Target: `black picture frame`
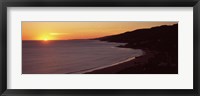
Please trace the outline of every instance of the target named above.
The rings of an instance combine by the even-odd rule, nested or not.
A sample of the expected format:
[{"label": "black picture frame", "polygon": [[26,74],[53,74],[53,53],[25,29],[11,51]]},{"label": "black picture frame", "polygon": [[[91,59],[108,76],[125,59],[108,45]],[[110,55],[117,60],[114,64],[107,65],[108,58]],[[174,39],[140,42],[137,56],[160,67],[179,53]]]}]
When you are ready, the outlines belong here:
[{"label": "black picture frame", "polygon": [[[199,36],[200,26],[200,0],[1,0],[0,3],[0,30],[1,28],[0,35],[0,89],[0,94],[3,96],[44,96],[86,96],[94,96],[92,95],[101,96],[155,96],[199,96],[199,61],[198,59],[199,55],[199,40],[200,34]],[[194,41],[193,39],[194,44],[193,49],[194,47],[194,64],[193,62],[194,68],[193,66],[194,71],[193,74],[194,74],[193,78],[194,82],[193,81],[194,88],[192,89],[126,89],[108,89],[110,90],[102,89],[84,89],[72,90],[74,89],[60,90],[56,89],[48,90],[36,89],[38,90],[22,89],[7,89],[7,7],[67,7],[65,6],[76,7],[193,7],[194,25],[194,33],[193,31]]]}]

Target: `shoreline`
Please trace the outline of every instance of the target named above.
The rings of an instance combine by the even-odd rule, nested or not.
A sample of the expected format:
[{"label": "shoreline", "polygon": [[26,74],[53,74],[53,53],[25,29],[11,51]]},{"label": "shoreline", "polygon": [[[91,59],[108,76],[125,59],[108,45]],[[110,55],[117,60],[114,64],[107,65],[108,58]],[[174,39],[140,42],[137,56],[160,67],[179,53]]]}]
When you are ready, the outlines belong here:
[{"label": "shoreline", "polygon": [[[86,69],[87,70],[82,70],[74,72],[70,72],[72,73],[79,74],[89,74],[87,73],[91,74],[89,73],[94,72],[98,70],[104,70],[104,69],[116,66],[121,65],[121,64],[129,62],[135,60],[135,59],[144,55],[145,55],[145,51],[142,50],[142,55],[140,56],[133,56],[126,59],[122,61],[117,62],[110,65],[107,65],[95,68],[92,68],[88,70]],[[117,42],[112,42],[97,40],[93,40],[91,41],[96,41],[106,43],[116,43],[123,44],[121,43]],[[119,46],[124,46],[122,45],[116,46],[113,47],[116,48],[123,48],[128,49],[132,49],[134,48],[124,47],[119,47]],[[124,44],[125,44],[127,43],[123,43]],[[141,50],[140,48],[139,50]]]},{"label": "shoreline", "polygon": [[[86,69],[85,71],[81,70],[80,71],[72,72],[70,73],[82,74],[86,74],[97,70],[101,70],[106,68],[116,66],[130,61],[134,60],[139,57],[143,56],[145,53],[146,52],[142,51],[143,52],[141,56],[136,56],[138,57],[134,56],[130,57],[122,61],[114,63],[110,65],[102,66],[103,67],[92,68],[88,70]],[[131,47],[130,49],[132,49]]]},{"label": "shoreline", "polygon": [[[99,69],[88,72],[82,73],[85,74],[115,74],[120,72],[121,71],[126,70],[126,69],[131,67],[135,67],[139,65],[142,65],[146,63],[145,61],[148,60],[148,59],[153,57],[153,54],[149,51],[145,51],[143,50],[144,53],[142,53],[144,54],[138,57],[134,57],[136,58],[123,62],[122,62],[118,64],[111,66]],[[131,74],[133,73],[129,73],[127,74]]]},{"label": "shoreline", "polygon": [[[160,62],[159,57],[163,57],[159,55],[159,52],[147,50],[143,50],[144,54],[144,55],[137,57],[135,57],[135,59],[130,60],[126,62],[121,63],[116,65],[104,68],[95,70],[88,72],[82,73],[85,74],[178,74],[178,70],[176,69],[179,67],[173,64],[163,64],[166,63],[161,60]],[[156,60],[158,61],[155,61]]]},{"label": "shoreline", "polygon": [[136,57],[131,57],[123,61],[119,62],[109,65],[96,68],[82,72],[80,73],[84,74],[92,72],[99,70],[103,70],[103,69],[116,66],[130,61],[135,60]]}]

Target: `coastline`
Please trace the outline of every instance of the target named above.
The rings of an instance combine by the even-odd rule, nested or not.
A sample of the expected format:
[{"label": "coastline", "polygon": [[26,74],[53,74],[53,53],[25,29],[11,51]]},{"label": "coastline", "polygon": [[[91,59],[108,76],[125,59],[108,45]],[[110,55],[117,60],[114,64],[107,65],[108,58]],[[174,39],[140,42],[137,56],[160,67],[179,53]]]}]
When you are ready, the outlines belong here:
[{"label": "coastline", "polygon": [[[129,62],[135,59],[137,57],[133,57],[129,58],[123,61],[119,62],[109,65],[96,68],[89,70],[86,71],[81,73],[85,74],[90,73],[90,72],[94,72],[98,70],[103,70],[107,68],[113,67],[124,63]],[[116,71],[118,70],[113,70]]]},{"label": "coastline", "polygon": [[113,66],[107,68],[101,69],[86,73],[87,74],[178,74],[178,28],[178,24],[173,24],[175,25],[166,25],[158,26],[146,29],[140,29],[127,32],[120,34],[107,36],[99,38],[96,38],[96,40],[111,42],[127,43],[126,45],[118,46],[117,47],[129,48],[142,50],[145,54],[136,58],[136,59],[132,60]]},{"label": "coastline", "polygon": [[[178,69],[177,71],[178,66],[173,66],[173,64],[168,64],[159,65],[156,63],[160,60],[156,61],[154,60],[157,59],[159,52],[147,50],[142,50],[146,53],[141,56],[137,57],[136,58],[129,61],[125,62],[112,66],[95,70],[88,72],[82,73],[85,74],[178,74]],[[152,61],[153,59],[153,63]],[[160,64],[160,62],[158,63]],[[149,67],[150,66],[152,67]]]},{"label": "coastline", "polygon": [[145,63],[143,60],[150,58],[151,58],[152,54],[147,51],[145,51],[142,53],[144,54],[138,57],[134,57],[134,59],[128,60],[123,61],[118,63],[119,64],[109,65],[111,66],[106,66],[103,68],[98,68],[95,70],[96,69],[91,70],[88,72],[84,72],[84,74],[114,74],[126,69],[132,67],[136,66],[140,63]]}]

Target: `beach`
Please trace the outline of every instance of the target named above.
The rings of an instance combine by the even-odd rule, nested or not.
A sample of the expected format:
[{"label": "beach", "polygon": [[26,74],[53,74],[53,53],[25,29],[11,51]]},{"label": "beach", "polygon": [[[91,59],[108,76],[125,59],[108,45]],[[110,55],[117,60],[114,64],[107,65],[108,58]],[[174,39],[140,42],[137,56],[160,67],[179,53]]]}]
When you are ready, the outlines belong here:
[{"label": "beach", "polygon": [[[142,56],[136,57],[134,57],[136,58],[129,61],[121,63],[117,65],[112,66],[105,68],[100,69],[91,71],[89,72],[84,73],[86,74],[177,74],[178,72],[176,64],[164,64],[164,62],[157,60],[155,62],[155,59],[157,59],[158,54],[159,53],[147,50],[146,50],[143,52],[145,52]],[[163,65],[158,65],[159,63],[163,63]]]}]

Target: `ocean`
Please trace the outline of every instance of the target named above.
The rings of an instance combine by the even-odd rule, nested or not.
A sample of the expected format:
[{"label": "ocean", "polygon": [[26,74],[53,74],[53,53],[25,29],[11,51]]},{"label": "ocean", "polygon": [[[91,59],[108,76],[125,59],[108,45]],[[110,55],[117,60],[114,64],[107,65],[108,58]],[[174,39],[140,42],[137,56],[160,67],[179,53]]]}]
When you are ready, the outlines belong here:
[{"label": "ocean", "polygon": [[126,61],[131,59],[131,61],[135,57],[140,56],[143,54],[142,50],[138,49],[122,48],[117,47],[117,46],[126,44],[124,43],[117,43],[109,42],[94,40],[68,40],[58,41],[54,40],[56,41],[22,41],[22,74],[74,74],[78,74],[92,71],[93,70],[115,65]]}]

